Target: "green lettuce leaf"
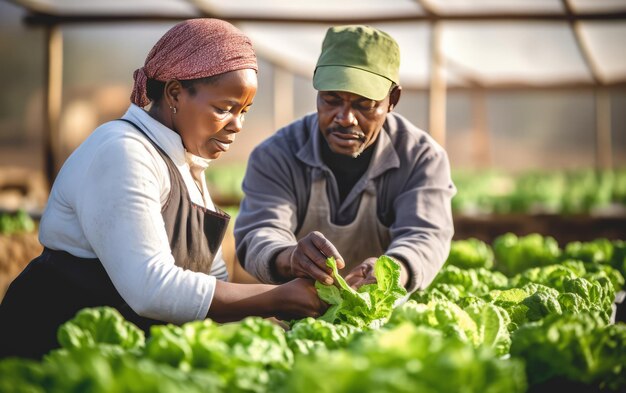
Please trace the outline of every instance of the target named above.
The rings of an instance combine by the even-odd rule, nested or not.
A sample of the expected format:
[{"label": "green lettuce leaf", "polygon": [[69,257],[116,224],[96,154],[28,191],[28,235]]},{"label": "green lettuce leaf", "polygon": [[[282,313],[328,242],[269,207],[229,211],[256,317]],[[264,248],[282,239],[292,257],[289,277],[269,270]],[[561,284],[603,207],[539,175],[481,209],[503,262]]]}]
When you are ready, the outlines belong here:
[{"label": "green lettuce leaf", "polygon": [[93,347],[101,344],[116,345],[128,350],[143,348],[145,341],[145,335],[138,327],[124,319],[122,315],[115,309],[110,307],[96,307],[94,308],[86,308],[79,311],[74,318],[60,326],[57,332],[57,338],[61,347],[70,349],[84,347]]},{"label": "green lettuce leaf", "polygon": [[315,285],[320,298],[331,305],[327,312],[318,319],[335,324],[348,324],[359,327],[378,327],[388,319],[396,302],[406,294],[406,290],[400,285],[400,266],[392,259],[386,256],[382,256],[375,261],[374,273],[377,280],[376,284],[365,285],[356,290],[350,287],[339,273],[334,258],[328,258],[325,263],[332,269],[332,273],[336,286],[328,286],[316,281]]},{"label": "green lettuce leaf", "polygon": [[550,315],[540,321],[527,324],[512,334],[511,356],[526,360],[528,380],[533,386],[557,379],[580,382],[588,385],[584,391],[603,391],[608,388],[612,391],[623,391],[626,387],[626,324],[607,325],[598,315],[586,313],[574,314],[567,313],[562,315]]}]

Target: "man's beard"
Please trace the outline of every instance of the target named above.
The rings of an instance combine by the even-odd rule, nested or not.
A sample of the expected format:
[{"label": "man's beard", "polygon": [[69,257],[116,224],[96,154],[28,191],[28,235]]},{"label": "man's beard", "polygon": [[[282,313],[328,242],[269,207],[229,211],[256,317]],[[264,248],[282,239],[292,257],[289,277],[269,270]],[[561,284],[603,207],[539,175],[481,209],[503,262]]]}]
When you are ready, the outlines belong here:
[{"label": "man's beard", "polygon": [[328,133],[338,132],[344,134],[354,135],[358,137],[359,141],[362,142],[358,150],[350,155],[353,158],[357,158],[361,154],[362,154],[366,147],[365,138],[365,134],[361,131],[355,130],[351,128],[347,128],[337,125],[328,129]]},{"label": "man's beard", "polygon": [[362,154],[365,149],[365,142],[363,142],[357,151],[351,154],[352,158],[358,158],[360,154]]}]

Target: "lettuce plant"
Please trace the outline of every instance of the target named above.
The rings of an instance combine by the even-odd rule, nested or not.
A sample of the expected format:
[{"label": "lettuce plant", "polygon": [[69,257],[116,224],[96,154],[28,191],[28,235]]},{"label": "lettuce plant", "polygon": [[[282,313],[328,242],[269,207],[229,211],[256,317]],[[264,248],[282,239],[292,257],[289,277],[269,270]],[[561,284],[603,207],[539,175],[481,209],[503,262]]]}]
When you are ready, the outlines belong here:
[{"label": "lettuce plant", "polygon": [[377,259],[374,268],[374,273],[377,280],[375,284],[362,285],[358,290],[351,288],[339,274],[334,258],[327,258],[326,263],[332,270],[333,277],[337,285],[328,286],[319,282],[315,284],[320,298],[331,305],[324,315],[318,319],[331,323],[344,323],[360,327],[378,327],[388,319],[396,302],[408,294],[400,283],[400,266],[392,259],[383,255]]}]

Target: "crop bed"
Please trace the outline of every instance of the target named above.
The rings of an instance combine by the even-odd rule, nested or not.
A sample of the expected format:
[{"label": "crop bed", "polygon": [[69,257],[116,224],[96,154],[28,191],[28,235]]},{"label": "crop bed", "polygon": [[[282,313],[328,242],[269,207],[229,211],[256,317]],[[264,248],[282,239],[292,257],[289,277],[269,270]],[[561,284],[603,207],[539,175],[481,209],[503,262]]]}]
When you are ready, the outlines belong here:
[{"label": "crop bed", "polygon": [[[110,308],[84,309],[58,330],[59,347],[40,360],[12,358],[0,360],[0,392],[283,392],[551,392],[555,391],[600,392],[622,392],[626,390],[626,324],[615,320],[615,299],[624,286],[626,263],[626,243],[601,239],[590,242],[570,242],[561,248],[555,239],[535,234],[519,237],[509,232],[489,244],[474,238],[454,242],[447,263],[429,287],[408,296],[399,283],[399,265],[383,256],[374,265],[378,283],[353,290],[335,273],[338,285],[329,287],[316,283],[319,296],[331,306],[321,318],[287,321],[288,330],[269,320],[251,317],[236,323],[218,324],[210,320],[190,322],[181,326],[169,325],[153,326],[149,337]],[[337,272],[332,258],[326,263]]]},{"label": "crop bed", "polygon": [[0,234],[0,301],[9,285],[13,280],[33,258],[41,254],[43,248],[39,242],[36,231],[26,233]]}]

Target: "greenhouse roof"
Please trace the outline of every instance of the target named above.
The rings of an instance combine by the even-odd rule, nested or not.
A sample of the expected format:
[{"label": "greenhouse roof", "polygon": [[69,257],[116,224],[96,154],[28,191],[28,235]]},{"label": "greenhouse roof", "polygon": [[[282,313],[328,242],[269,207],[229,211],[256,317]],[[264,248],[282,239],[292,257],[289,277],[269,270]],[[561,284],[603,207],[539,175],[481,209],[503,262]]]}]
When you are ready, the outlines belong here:
[{"label": "greenhouse roof", "polygon": [[387,31],[399,41],[402,53],[401,80],[406,87],[425,88],[429,87],[433,56],[439,56],[447,87],[556,87],[561,86],[620,85],[626,83],[626,2],[621,0],[317,0],[313,2],[286,0],[235,0],[228,2],[212,0],[12,0],[30,13],[25,22],[35,24],[55,24],[127,21],[168,21],[207,16],[230,20],[250,35],[259,53],[274,63],[294,73],[308,77],[312,74],[326,28],[337,24],[366,23]]}]

